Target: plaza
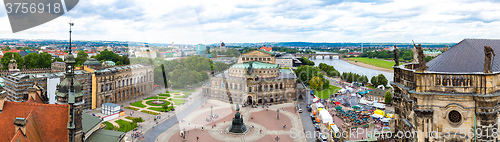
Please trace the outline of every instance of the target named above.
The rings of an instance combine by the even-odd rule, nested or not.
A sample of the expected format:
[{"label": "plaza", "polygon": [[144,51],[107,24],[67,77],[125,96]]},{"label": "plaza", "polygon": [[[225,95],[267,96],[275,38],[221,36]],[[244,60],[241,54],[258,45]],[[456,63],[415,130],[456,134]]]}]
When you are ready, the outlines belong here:
[{"label": "plaza", "polygon": [[[303,130],[301,122],[297,112],[295,112],[293,103],[274,104],[264,108],[260,107],[255,108],[248,106],[244,107],[240,107],[240,112],[243,118],[244,123],[250,131],[244,135],[237,135],[227,134],[226,128],[230,126],[235,113],[235,106],[218,100],[208,100],[203,106],[197,109],[172,127],[158,136],[157,140],[182,141],[181,131],[186,131],[186,141],[196,141],[198,137],[200,141],[275,141],[276,137],[278,137],[280,141],[294,141],[301,142],[306,140],[303,138],[292,138],[293,134],[291,129]],[[215,117],[210,117],[211,112]],[[279,119],[276,118],[279,112]]]}]

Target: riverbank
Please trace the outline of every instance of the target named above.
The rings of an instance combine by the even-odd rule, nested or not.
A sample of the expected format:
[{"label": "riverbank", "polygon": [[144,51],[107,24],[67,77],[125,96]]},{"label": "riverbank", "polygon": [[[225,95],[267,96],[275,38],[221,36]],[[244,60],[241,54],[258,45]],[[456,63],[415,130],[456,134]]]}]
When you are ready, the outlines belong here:
[{"label": "riverbank", "polygon": [[372,69],[386,72],[391,73],[393,73],[393,69],[388,69],[380,67],[378,67],[371,65],[359,62],[351,61],[345,58],[342,58],[342,60],[351,64],[362,67]]}]

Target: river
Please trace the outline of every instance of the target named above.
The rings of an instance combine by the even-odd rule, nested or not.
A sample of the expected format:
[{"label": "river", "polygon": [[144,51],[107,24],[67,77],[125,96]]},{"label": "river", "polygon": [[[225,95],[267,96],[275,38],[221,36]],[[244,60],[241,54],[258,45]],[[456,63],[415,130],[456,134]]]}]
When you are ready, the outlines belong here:
[{"label": "river", "polygon": [[[351,64],[340,59],[330,59],[329,56],[325,56],[325,59],[322,59],[322,57],[318,55],[316,59],[310,58],[310,60],[315,62],[315,66],[317,66],[321,63],[323,63],[334,66],[334,68],[340,72],[340,73],[345,72],[350,72],[357,73],[361,75],[366,75],[370,80],[372,76],[376,76],[379,74],[383,74],[389,82],[394,80],[393,79],[394,74],[392,73],[381,71],[371,69],[358,66]],[[328,53],[326,52],[315,52],[318,53]]]}]

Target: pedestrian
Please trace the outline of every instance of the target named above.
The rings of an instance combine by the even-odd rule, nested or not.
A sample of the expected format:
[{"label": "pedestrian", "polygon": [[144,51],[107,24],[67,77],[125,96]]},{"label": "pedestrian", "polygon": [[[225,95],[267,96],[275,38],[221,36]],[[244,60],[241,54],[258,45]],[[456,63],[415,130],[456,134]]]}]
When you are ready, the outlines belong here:
[{"label": "pedestrian", "polygon": [[225,121],[224,122],[225,124]]},{"label": "pedestrian", "polygon": [[201,128],[203,132],[203,125]]},{"label": "pedestrian", "polygon": [[221,129],[221,135],[223,133],[223,129]]},{"label": "pedestrian", "polygon": [[199,137],[197,137],[197,142],[199,139]]}]

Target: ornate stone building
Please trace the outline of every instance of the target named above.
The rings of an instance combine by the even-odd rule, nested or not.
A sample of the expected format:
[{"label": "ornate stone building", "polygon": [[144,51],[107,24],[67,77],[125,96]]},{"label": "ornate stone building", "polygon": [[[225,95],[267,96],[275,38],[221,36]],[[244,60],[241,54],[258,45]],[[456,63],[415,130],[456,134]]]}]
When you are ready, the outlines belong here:
[{"label": "ornate stone building", "polygon": [[500,52],[500,40],[478,39],[464,39],[447,51],[427,63],[428,69],[423,71],[416,71],[420,63],[411,63],[394,67],[394,81],[390,83],[394,89],[394,98],[393,104],[395,107],[396,132],[410,132],[415,131],[420,135],[410,138],[406,137],[396,140],[401,141],[417,141],[421,142],[434,141],[497,141],[499,106],[500,92],[500,60],[493,60],[492,65],[493,73],[484,73],[483,70],[486,60],[484,46],[488,45],[492,47],[494,51]]},{"label": "ornate stone building", "polygon": [[[115,103],[127,99],[133,98],[142,94],[149,92],[153,89],[153,66],[136,64],[132,65],[113,66],[103,67],[101,63],[92,58],[83,63],[83,70],[75,70],[73,74],[75,79],[79,81],[82,85],[84,105],[83,106],[84,109],[94,109],[104,103]],[[23,71],[4,76],[5,86],[3,89],[7,92],[7,100],[19,102],[24,102],[28,100],[28,89],[32,84],[36,82],[43,88],[47,90],[47,78],[61,78],[61,82],[64,79],[65,75],[64,71],[50,73],[24,73]]]},{"label": "ornate stone building", "polygon": [[143,65],[139,64],[119,66],[115,66],[104,68],[100,62],[92,58],[83,63],[84,70],[89,72],[92,79],[91,85],[92,91],[91,90],[92,103],[91,108],[94,109],[104,103],[112,103],[128,99],[131,99],[144,94],[153,90],[153,86],[154,82],[153,77],[153,66],[147,65]]},{"label": "ornate stone building", "polygon": [[203,94],[211,98],[237,104],[251,104],[274,103],[279,103],[290,102],[298,99],[296,77],[292,70],[279,69],[279,65],[273,64],[275,60],[274,55],[268,52],[260,50],[254,50],[243,54],[239,58],[237,64],[233,65],[227,70],[212,76],[210,82],[203,85]]}]

